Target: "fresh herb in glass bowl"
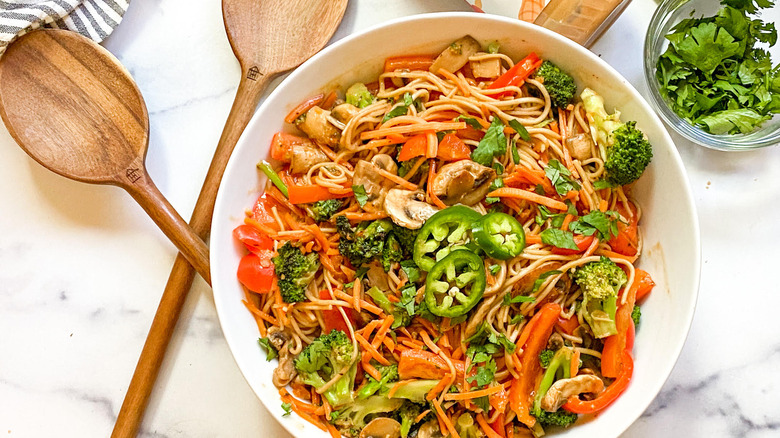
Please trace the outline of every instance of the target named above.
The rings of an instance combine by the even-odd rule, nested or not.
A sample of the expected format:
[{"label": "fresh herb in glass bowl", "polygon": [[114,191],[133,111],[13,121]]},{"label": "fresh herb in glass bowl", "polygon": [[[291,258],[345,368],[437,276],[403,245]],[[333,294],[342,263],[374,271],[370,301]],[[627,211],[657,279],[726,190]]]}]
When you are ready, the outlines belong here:
[{"label": "fresh herb in glass bowl", "polygon": [[757,16],[761,9],[773,7],[773,0],[721,0],[721,8],[714,16],[683,19],[672,28],[665,38],[670,42],[667,48],[658,58],[655,75],[660,87],[660,91],[670,107],[677,115],[710,134],[747,134],[780,111],[780,68],[774,66],[765,47],[772,47],[777,41],[777,32],[773,23],[764,22]]}]

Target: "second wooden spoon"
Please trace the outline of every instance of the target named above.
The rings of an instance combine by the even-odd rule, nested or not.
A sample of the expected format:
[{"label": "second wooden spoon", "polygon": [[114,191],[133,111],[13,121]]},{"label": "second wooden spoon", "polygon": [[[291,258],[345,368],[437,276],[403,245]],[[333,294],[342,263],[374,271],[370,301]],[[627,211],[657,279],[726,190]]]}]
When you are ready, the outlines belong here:
[{"label": "second wooden spoon", "polygon": [[130,75],[113,55],[93,41],[72,31],[47,29],[28,33],[12,43],[0,60],[0,114],[13,138],[33,158],[45,167],[65,177],[88,183],[117,185],[128,191],[194,266],[200,275],[209,283],[210,277],[207,246],[189,227],[154,185],[144,166],[149,136],[149,126],[147,110],[140,92]]}]

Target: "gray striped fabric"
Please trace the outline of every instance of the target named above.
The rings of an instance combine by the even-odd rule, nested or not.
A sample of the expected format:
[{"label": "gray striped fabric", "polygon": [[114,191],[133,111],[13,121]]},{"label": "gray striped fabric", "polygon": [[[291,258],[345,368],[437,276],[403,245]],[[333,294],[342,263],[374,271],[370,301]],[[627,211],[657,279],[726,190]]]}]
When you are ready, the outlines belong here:
[{"label": "gray striped fabric", "polygon": [[79,33],[97,42],[103,41],[121,21],[129,5],[129,0],[27,0],[5,1],[0,0],[0,55],[4,52],[6,48],[14,39],[28,31],[41,27],[68,29]]}]

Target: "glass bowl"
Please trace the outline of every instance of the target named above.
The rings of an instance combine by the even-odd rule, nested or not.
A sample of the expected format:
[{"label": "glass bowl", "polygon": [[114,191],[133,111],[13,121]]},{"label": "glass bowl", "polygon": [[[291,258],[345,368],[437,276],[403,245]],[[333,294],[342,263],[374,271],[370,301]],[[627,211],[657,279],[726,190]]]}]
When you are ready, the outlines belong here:
[{"label": "glass bowl", "polygon": [[[668,41],[665,37],[673,27],[683,19],[693,17],[705,17],[715,15],[721,6],[719,0],[662,0],[651,19],[645,41],[644,52],[644,73],[650,92],[649,101],[661,118],[678,133],[689,140],[706,147],[718,150],[733,151],[750,150],[780,144],[780,116],[776,115],[771,119],[764,122],[755,130],[746,134],[730,134],[716,135],[708,133],[690,123],[673,112],[660,92],[660,85],[656,78],[656,62],[668,46]],[[778,8],[764,9],[761,19],[766,22],[773,23],[779,19]],[[774,66],[780,59],[780,43],[770,49]]]}]

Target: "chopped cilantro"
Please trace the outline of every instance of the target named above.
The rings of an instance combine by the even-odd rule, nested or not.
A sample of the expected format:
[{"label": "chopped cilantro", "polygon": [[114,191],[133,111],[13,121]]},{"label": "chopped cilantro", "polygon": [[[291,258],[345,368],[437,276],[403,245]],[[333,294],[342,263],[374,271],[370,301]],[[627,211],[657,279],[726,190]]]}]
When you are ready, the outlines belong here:
[{"label": "chopped cilantro", "polygon": [[569,231],[561,230],[557,228],[548,228],[540,233],[540,236],[543,243],[549,245],[559,248],[577,250],[579,249],[573,238],[573,234]]},{"label": "chopped cilantro", "polygon": [[367,203],[368,197],[365,189],[363,185],[353,185],[352,188],[356,199],[361,208]]},{"label": "chopped cilantro", "polygon": [[284,412],[282,416],[284,417],[289,416],[292,412],[292,404],[290,403],[282,403],[281,406],[284,411]]},{"label": "chopped cilantro", "polygon": [[571,178],[571,173],[563,164],[554,159],[549,161],[548,166],[544,169],[546,177],[550,180],[556,191],[559,195],[564,196],[570,191],[580,189],[580,184]]},{"label": "chopped cilantro", "polygon": [[278,353],[275,347],[270,342],[269,338],[265,337],[266,338],[259,338],[258,341],[259,345],[265,350],[267,355],[266,360],[270,361],[277,357]]},{"label": "chopped cilantro", "polygon": [[597,234],[600,240],[608,240],[618,235],[618,213],[613,211],[602,212],[598,210],[595,210],[569,224],[569,230],[575,233],[587,236]]},{"label": "chopped cilantro", "polygon": [[494,157],[499,156],[506,153],[507,145],[507,140],[503,131],[504,125],[498,116],[494,116],[493,120],[485,135],[471,155],[472,160],[487,167],[491,166]]}]

